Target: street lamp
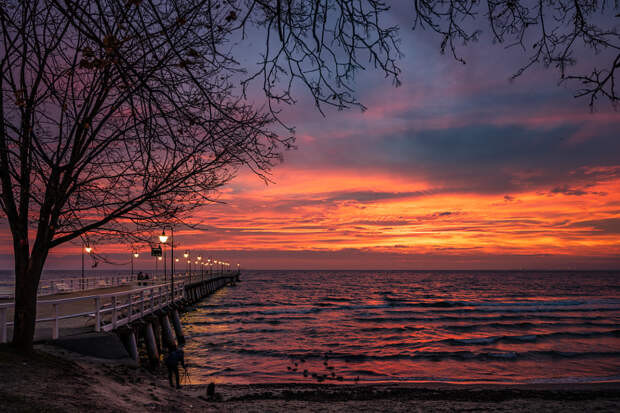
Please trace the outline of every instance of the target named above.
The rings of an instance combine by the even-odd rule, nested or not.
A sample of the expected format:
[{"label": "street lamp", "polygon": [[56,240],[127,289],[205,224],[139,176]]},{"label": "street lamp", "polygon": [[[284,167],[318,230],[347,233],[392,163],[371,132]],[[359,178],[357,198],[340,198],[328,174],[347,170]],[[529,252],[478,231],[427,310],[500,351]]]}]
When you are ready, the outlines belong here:
[{"label": "street lamp", "polygon": [[[171,262],[170,266],[171,270],[171,300],[174,300],[174,259],[173,261],[174,255],[174,228],[170,225],[171,235],[171,244],[170,242],[171,250]],[[162,233],[159,237],[160,241],[165,244],[169,237],[165,233],[165,229],[166,228],[162,229]],[[164,260],[164,274],[166,271],[165,269],[166,265]],[[164,252],[164,259],[165,257],[165,250]]]},{"label": "street lamp", "polygon": [[81,260],[81,288],[83,291],[84,287],[84,251],[85,251],[89,254],[91,253],[92,249],[90,246],[85,246],[83,250],[82,249]]},{"label": "street lamp", "polygon": [[183,255],[183,256],[187,261],[186,272],[187,270],[188,276],[189,274],[189,269],[190,259],[189,261],[190,251],[188,250],[186,250]]},{"label": "street lamp", "polygon": [[168,237],[165,233],[165,230],[162,230],[162,234],[159,236],[159,240],[163,246],[163,261],[164,267],[163,271],[164,275],[164,279],[165,281],[167,277],[166,264],[166,259],[165,248]]},{"label": "street lamp", "polygon": [[138,254],[135,250],[131,255],[131,275],[133,278],[134,270],[134,258],[138,258],[139,256],[139,252]]}]

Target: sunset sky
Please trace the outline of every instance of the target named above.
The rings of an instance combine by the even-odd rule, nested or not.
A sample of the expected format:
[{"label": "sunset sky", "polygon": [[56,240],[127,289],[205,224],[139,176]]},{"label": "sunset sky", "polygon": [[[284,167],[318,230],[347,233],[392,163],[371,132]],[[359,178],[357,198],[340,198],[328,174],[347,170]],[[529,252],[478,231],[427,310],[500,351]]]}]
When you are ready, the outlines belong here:
[{"label": "sunset sky", "polygon": [[[283,118],[296,128],[297,149],[285,153],[284,163],[275,168],[269,186],[246,170],[220,193],[221,204],[207,206],[195,215],[204,230],[179,229],[175,234],[178,252],[188,249],[239,263],[245,268],[440,269],[620,268],[620,114],[602,99],[591,113],[586,99],[573,99],[575,84],[558,84],[558,72],[538,66],[513,82],[508,79],[526,59],[519,49],[506,49],[485,39],[460,50],[467,62],[465,66],[439,53],[439,39],[428,33],[409,30],[410,24],[394,20],[402,27],[402,87],[395,88],[380,73],[370,70],[360,73],[356,83],[359,99],[369,110],[329,111],[324,118],[314,107],[306,91],[297,89],[297,104],[284,110]],[[52,251],[46,268],[80,268],[80,245],[65,245]],[[127,246],[101,245],[110,259],[125,266],[100,265],[103,270],[128,267]],[[11,268],[10,237],[4,223],[1,268]],[[135,266],[149,269],[153,262],[145,249]]]}]

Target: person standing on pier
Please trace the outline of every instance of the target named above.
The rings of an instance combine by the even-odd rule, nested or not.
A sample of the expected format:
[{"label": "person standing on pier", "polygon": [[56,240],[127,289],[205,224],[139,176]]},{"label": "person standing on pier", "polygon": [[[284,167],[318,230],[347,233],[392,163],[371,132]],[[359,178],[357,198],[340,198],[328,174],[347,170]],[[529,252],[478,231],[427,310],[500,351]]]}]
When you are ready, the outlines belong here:
[{"label": "person standing on pier", "polygon": [[180,384],[179,373],[179,369],[178,365],[181,364],[184,369],[186,369],[184,362],[184,354],[182,349],[177,349],[176,345],[170,345],[169,348],[168,354],[165,360],[165,364],[168,370],[168,375],[170,386],[174,388],[173,379],[173,373],[176,378],[176,387],[178,390],[181,386]]}]

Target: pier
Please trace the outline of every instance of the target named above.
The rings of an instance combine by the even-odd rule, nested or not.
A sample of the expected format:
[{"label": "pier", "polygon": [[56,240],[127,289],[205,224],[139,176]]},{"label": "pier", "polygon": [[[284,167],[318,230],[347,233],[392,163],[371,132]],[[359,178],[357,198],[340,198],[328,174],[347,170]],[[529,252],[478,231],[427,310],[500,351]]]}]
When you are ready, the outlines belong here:
[{"label": "pier", "polygon": [[[154,364],[159,362],[159,355],[167,345],[185,343],[178,311],[199,301],[223,287],[239,281],[240,272],[223,274],[209,279],[195,279],[196,277],[178,276],[173,288],[172,283],[154,280],[143,281],[139,284],[151,284],[146,286],[135,286],[127,283],[104,289],[91,290],[70,294],[63,298],[52,297],[37,300],[37,318],[35,330],[35,341],[64,339],[98,333],[116,333],[121,339],[131,358],[138,360],[138,344],[141,340],[146,347],[150,362]],[[0,303],[0,343],[6,343],[12,333],[14,302]]]}]

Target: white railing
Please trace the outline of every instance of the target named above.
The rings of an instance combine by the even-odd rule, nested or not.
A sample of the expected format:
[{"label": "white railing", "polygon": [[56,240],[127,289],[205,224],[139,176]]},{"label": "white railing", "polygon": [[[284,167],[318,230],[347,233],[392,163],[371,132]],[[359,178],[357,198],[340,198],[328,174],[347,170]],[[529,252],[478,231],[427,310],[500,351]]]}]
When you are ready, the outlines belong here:
[{"label": "white railing", "polygon": [[[56,294],[78,292],[106,288],[110,288],[123,286],[137,282],[142,285],[149,285],[164,282],[171,278],[167,275],[144,275],[149,278],[138,279],[137,273],[132,275],[121,275],[102,277],[88,277],[83,279],[80,277],[73,277],[56,279],[40,280],[37,292],[38,297]],[[15,283],[12,279],[7,281],[0,281],[0,299],[14,299]],[[176,280],[181,280],[190,279],[195,282],[202,278],[209,279],[207,275],[202,276],[195,273],[191,275],[184,273],[179,273],[174,276]]]},{"label": "white railing", "polygon": [[[83,279],[79,277],[62,278],[58,279],[40,280],[37,293],[38,296],[44,296],[62,293],[69,293],[104,288],[123,286],[131,283],[137,281],[137,275],[129,275],[125,276],[117,275],[118,276],[98,277],[89,277]],[[14,298],[15,285],[15,281],[5,281],[0,283],[0,290],[1,288],[0,298],[6,299],[10,299]]]},{"label": "white railing", "polygon": [[[109,331],[131,322],[154,312],[163,307],[183,298],[185,290],[185,281],[179,281],[174,284],[174,294],[170,294],[171,286],[167,284],[160,284],[153,286],[135,289],[129,291],[109,294],[84,296],[52,300],[38,300],[37,305],[37,310],[42,316],[36,320],[35,335],[36,339],[50,338],[55,339],[59,338],[61,328],[75,331],[94,328],[95,331]],[[0,304],[0,344],[8,341],[8,328],[13,326],[13,322],[8,322],[14,308],[14,303]],[[51,334],[37,334],[37,329],[41,330],[42,324],[47,324],[51,330]]]}]

